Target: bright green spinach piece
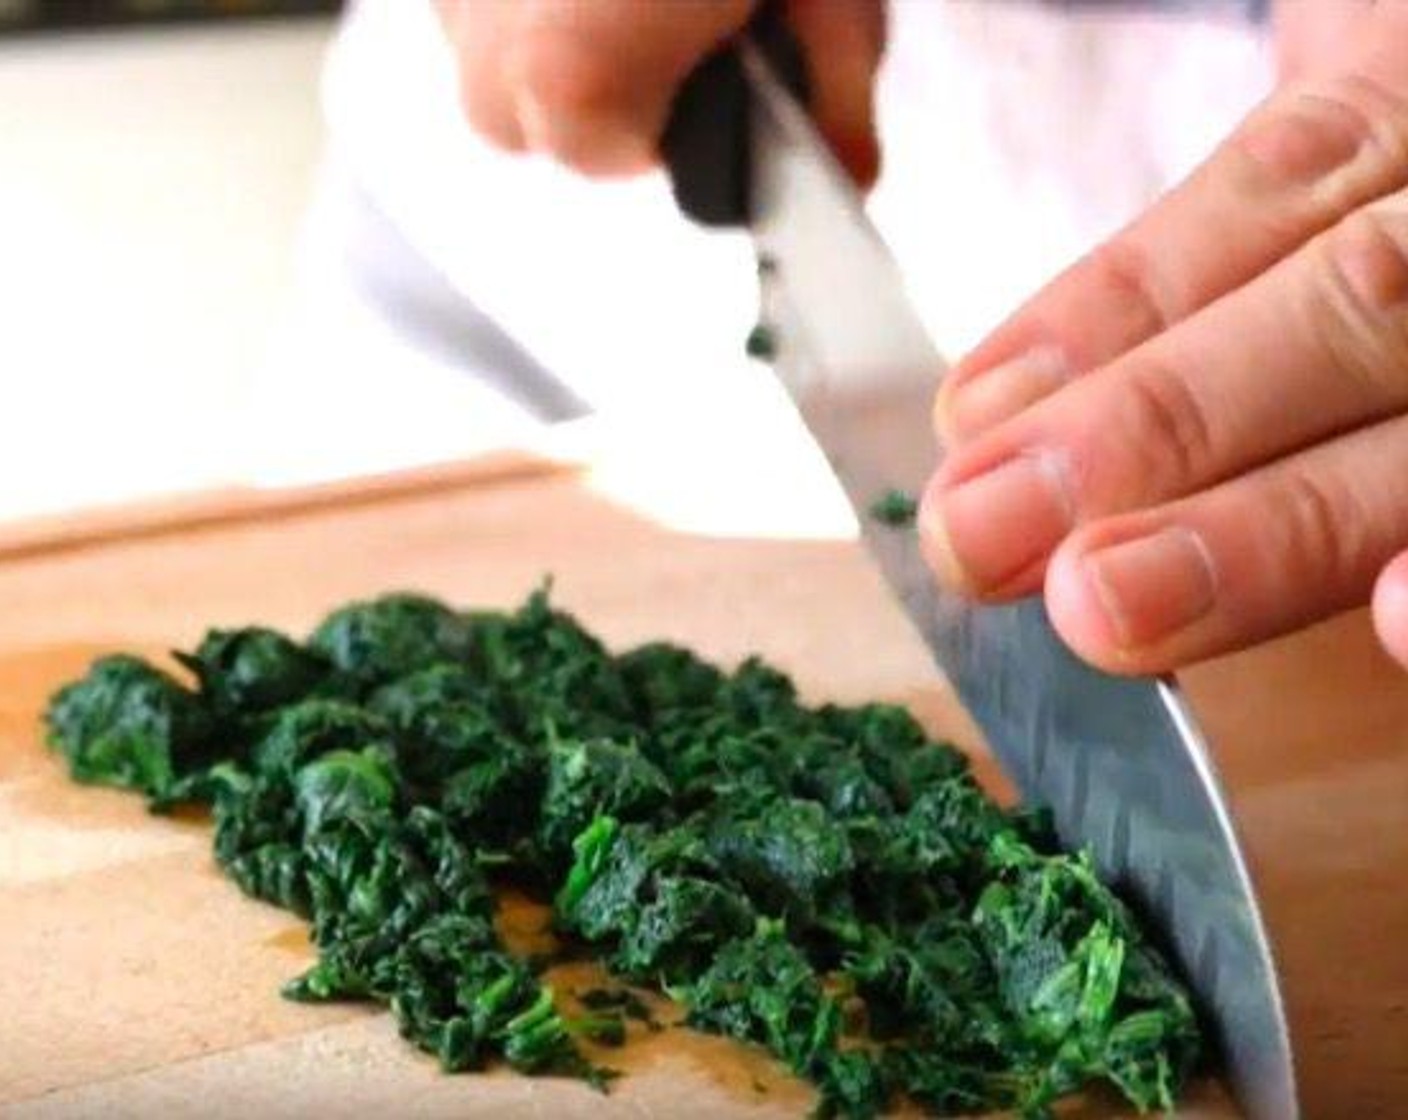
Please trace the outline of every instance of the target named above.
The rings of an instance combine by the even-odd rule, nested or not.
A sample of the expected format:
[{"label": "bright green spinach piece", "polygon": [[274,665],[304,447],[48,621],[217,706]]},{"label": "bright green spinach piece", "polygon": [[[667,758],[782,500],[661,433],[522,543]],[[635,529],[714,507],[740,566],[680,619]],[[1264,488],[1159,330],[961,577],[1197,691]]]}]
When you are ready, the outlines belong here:
[{"label": "bright green spinach piece", "polygon": [[881,524],[893,528],[906,528],[914,524],[918,510],[918,502],[910,493],[897,489],[890,489],[877,498],[869,507],[869,513],[872,519]]}]

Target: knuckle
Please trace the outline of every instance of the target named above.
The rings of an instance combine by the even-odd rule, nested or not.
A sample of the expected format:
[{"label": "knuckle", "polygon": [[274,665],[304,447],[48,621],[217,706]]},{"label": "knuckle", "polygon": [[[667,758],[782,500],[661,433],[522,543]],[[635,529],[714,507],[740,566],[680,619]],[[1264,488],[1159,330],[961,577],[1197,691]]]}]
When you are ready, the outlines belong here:
[{"label": "knuckle", "polygon": [[613,107],[620,94],[620,70],[602,53],[549,34],[525,36],[515,47],[506,67],[518,101],[527,101],[550,122],[570,125],[599,118]]},{"label": "knuckle", "polygon": [[1253,119],[1247,127],[1234,134],[1231,142],[1276,184],[1292,185],[1330,171],[1353,158],[1373,132],[1368,117],[1354,104],[1327,90],[1312,90],[1301,88],[1288,91],[1272,101],[1263,114]]},{"label": "knuckle", "polygon": [[1365,521],[1359,504],[1349,490],[1303,468],[1285,470],[1280,481],[1278,520],[1281,527],[1279,555],[1272,558],[1275,564],[1294,580],[1312,577],[1327,587],[1339,587],[1354,581],[1363,565],[1367,541]]},{"label": "knuckle", "polygon": [[461,84],[460,103],[464,118],[473,130],[496,147],[507,152],[521,152],[524,148],[524,138],[513,115],[505,109],[499,101],[481,88],[478,84],[466,81]]},{"label": "knuckle", "polygon": [[1089,276],[1096,289],[1109,293],[1120,307],[1140,321],[1149,336],[1161,332],[1182,316],[1181,302],[1164,289],[1163,281],[1146,252],[1127,236],[1119,236],[1096,248],[1088,262]]},{"label": "knuckle", "polygon": [[1329,85],[1329,96],[1338,103],[1361,115],[1363,119],[1361,148],[1373,156],[1377,166],[1391,169],[1400,179],[1408,177],[1408,97],[1378,79],[1366,74],[1348,74]]},{"label": "knuckle", "polygon": [[510,69],[511,79],[519,95],[530,99],[544,112],[563,118],[589,116],[598,108],[605,94],[606,86],[604,70],[592,52],[578,49],[566,49],[554,38],[543,34],[524,38],[514,52]]},{"label": "knuckle", "polygon": [[1408,209],[1373,206],[1352,215],[1327,235],[1320,257],[1319,289],[1312,320],[1317,323],[1321,340],[1336,367],[1362,384],[1375,402],[1398,403],[1408,392]]},{"label": "knuckle", "polygon": [[652,162],[654,138],[636,134],[635,123],[639,118],[628,103],[627,80],[616,61],[601,52],[569,44],[551,36],[531,36],[519,45],[507,67],[519,116],[531,146],[584,173],[596,175],[636,170]]},{"label": "knuckle", "polygon": [[[1292,87],[1273,99],[1266,109],[1233,135],[1231,142],[1273,186],[1288,187],[1315,184],[1325,204],[1338,210],[1408,178],[1408,100],[1367,75],[1346,74],[1313,86]],[[1354,176],[1341,174],[1350,165],[1361,169]]]},{"label": "knuckle", "polygon": [[1119,422],[1137,468],[1129,473],[1141,490],[1171,497],[1208,478],[1216,466],[1215,428],[1203,402],[1183,373],[1166,365],[1143,366],[1122,388],[1124,413]]},{"label": "knuckle", "polygon": [[1369,207],[1350,217],[1332,239],[1331,246],[1336,270],[1364,313],[1373,317],[1399,317],[1408,302],[1408,207]]}]

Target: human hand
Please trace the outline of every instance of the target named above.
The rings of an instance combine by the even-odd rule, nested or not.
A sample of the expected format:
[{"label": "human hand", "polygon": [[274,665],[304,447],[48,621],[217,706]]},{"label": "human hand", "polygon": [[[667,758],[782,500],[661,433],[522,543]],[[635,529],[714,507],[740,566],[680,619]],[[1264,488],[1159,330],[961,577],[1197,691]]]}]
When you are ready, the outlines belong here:
[{"label": "human hand", "polygon": [[[546,154],[589,176],[616,176],[644,171],[658,163],[658,147],[676,91],[698,63],[746,25],[759,0],[664,3],[652,0],[439,0],[436,5],[456,55],[464,114],[479,132],[505,150]],[[884,44],[883,0],[788,0],[783,11],[806,55],[811,80],[813,117],[840,160],[862,186],[872,184],[880,167],[872,104],[874,78]]]},{"label": "human hand", "polygon": [[1293,74],[1191,177],[1107,243],[1056,279],[956,367],[941,389],[935,421],[952,450],[926,492],[920,522],[926,554],[941,579],[984,600],[1003,601],[1043,590],[1053,625],[1078,655],[1116,673],[1162,671],[1286,632],[1372,599],[1377,630],[1388,651],[1408,662],[1408,0],[1343,0],[1337,42],[1287,54]]}]

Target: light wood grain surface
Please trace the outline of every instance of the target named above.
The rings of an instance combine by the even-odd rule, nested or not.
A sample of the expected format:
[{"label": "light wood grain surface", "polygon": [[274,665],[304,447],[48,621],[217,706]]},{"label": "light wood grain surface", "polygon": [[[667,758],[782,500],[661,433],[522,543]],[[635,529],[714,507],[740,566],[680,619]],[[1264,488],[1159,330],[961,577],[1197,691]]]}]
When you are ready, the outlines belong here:
[{"label": "light wood grain surface", "polygon": [[[468,474],[453,485],[385,489],[372,501],[296,503],[269,516],[170,520],[133,536],[66,532],[48,548],[35,537],[0,565],[0,1113],[8,1117],[411,1115],[798,1115],[811,1101],[807,1092],[740,1047],[671,1030],[627,1049],[628,1078],[605,1100],[580,1086],[503,1075],[445,1078],[398,1040],[386,1015],[360,1007],[307,1007],[279,1000],[276,987],[311,959],[296,919],[244,898],[215,872],[203,822],[149,817],[133,796],[71,785],[40,742],[36,717],[46,694],[103,649],[162,650],[195,642],[206,626],[264,622],[302,632],[338,602],[395,588],[418,588],[462,604],[511,605],[551,571],[557,598],[616,645],[667,636],[729,662],[756,651],[788,668],[809,696],[839,701],[896,698],[977,754],[985,779],[1001,784],[969,725],[853,543],[710,538],[669,531],[590,492],[576,473],[547,469]],[[1288,642],[1202,668],[1189,676],[1232,792],[1282,956],[1310,1117],[1408,1117],[1408,686],[1376,651],[1362,619],[1351,617]],[[1228,1116],[1221,1092],[1206,1083],[1194,1092],[1185,1115]],[[1109,1100],[1080,1104],[1078,1115],[1110,1115]]]}]

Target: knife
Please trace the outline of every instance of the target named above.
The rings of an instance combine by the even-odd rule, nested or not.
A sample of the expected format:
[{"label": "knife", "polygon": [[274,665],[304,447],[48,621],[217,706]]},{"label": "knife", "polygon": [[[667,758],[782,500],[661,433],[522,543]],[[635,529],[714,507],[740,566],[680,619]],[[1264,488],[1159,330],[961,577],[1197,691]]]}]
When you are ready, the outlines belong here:
[{"label": "knife", "polygon": [[1273,955],[1246,862],[1204,737],[1173,679],[1128,679],[1103,674],[1075,658],[1055,635],[1039,598],[1004,607],[977,606],[939,589],[922,562],[915,532],[882,526],[867,513],[874,501],[895,488],[916,495],[943,456],[930,425],[931,403],[944,363],[912,308],[893,258],[865,216],[862,199],[815,131],[798,99],[795,55],[777,72],[776,51],[752,37],[717,55],[690,80],[666,135],[665,152],[681,207],[708,225],[746,219],[758,252],[763,322],[776,338],[774,368],[857,512],[865,544],[887,583],[1025,800],[1049,807],[1063,843],[1088,849],[1101,873],[1152,918],[1192,989],[1238,1102],[1252,1120],[1295,1120],[1299,1112],[1289,1035]]}]

